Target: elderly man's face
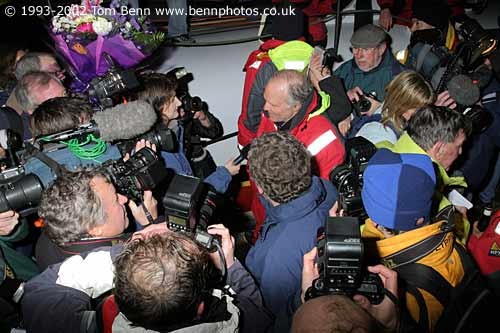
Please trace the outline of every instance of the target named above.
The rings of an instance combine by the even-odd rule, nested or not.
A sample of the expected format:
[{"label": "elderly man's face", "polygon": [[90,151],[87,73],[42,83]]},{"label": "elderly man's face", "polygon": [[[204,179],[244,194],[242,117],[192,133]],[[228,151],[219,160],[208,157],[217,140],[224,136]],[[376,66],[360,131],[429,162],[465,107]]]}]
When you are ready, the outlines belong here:
[{"label": "elderly man's face", "polygon": [[91,232],[92,236],[105,237],[112,237],[121,234],[128,227],[129,221],[126,211],[125,204],[128,200],[125,196],[117,193],[114,186],[102,177],[95,177],[92,181],[91,185],[93,190],[101,200],[106,217],[105,223],[94,228]]},{"label": "elderly man's face", "polygon": [[40,71],[44,72],[51,73],[61,80],[64,80],[65,76],[61,68],[54,57],[48,55],[44,55],[39,57],[40,63]]},{"label": "elderly man's face", "polygon": [[[66,91],[63,85],[58,81],[52,78],[46,86],[41,87],[37,87],[31,91],[32,97],[35,102],[37,106],[49,99],[57,97],[62,97],[66,96]],[[26,110],[31,114],[32,114],[34,110]]]},{"label": "elderly man's face", "polygon": [[300,103],[291,107],[288,103],[288,91],[287,84],[284,80],[276,79],[271,79],[266,86],[264,93],[265,104],[263,108],[265,112],[267,112],[269,119],[275,122],[284,122],[289,120],[297,113],[301,106]]},{"label": "elderly man's face", "polygon": [[376,47],[370,48],[351,48],[355,62],[362,71],[367,72],[377,67],[381,63],[384,53],[386,50],[386,45],[385,43]]},{"label": "elderly man's face", "polygon": [[462,152],[462,146],[466,138],[465,133],[461,130],[453,142],[449,143],[444,143],[435,155],[434,158],[445,170],[449,170],[449,169],[453,163],[458,157]]}]

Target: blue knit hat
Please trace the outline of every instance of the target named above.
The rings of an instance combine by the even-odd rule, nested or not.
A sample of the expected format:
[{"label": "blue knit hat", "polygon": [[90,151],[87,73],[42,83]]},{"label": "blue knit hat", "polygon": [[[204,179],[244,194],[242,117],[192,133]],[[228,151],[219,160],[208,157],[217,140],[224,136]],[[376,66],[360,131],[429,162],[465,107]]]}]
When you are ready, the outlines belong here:
[{"label": "blue knit hat", "polygon": [[406,231],[417,228],[416,221],[422,217],[429,222],[432,199],[436,182],[436,176],[432,161],[429,156],[421,154],[398,154],[386,149],[379,149],[371,159],[364,173],[363,179],[362,200],[368,216],[376,223],[395,230]]}]

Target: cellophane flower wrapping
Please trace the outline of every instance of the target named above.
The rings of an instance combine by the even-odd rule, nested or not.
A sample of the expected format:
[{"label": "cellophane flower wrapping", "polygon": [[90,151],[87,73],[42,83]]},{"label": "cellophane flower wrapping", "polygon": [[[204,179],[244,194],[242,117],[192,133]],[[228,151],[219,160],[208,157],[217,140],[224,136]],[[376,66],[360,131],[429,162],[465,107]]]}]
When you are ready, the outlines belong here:
[{"label": "cellophane flower wrapping", "polygon": [[113,0],[109,7],[101,7],[101,0],[83,0],[81,4],[68,7],[64,15],[54,16],[51,21],[50,34],[54,41],[56,50],[63,56],[70,67],[75,77],[71,85],[72,90],[82,92],[87,89],[91,80],[106,73],[112,65],[103,54],[109,55],[115,64],[125,69],[133,67],[149,56],[163,41],[165,37],[162,32],[157,32],[145,16],[130,16],[123,8],[127,6],[127,0]]}]

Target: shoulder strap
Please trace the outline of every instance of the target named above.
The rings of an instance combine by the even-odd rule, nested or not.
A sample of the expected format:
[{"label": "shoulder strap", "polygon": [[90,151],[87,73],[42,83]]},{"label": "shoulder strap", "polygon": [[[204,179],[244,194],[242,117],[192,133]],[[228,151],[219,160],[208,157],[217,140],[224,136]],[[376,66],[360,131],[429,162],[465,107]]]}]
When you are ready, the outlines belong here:
[{"label": "shoulder strap", "polygon": [[447,232],[442,232],[437,234],[430,237],[426,238],[419,242],[407,248],[401,250],[391,255],[385,257],[381,259],[382,263],[386,266],[393,269],[405,265],[416,262],[427,255],[433,251],[443,242],[447,235]]},{"label": "shoulder strap", "polygon": [[52,169],[57,176],[58,177],[62,176],[65,172],[69,172],[68,171],[64,166],[60,164],[43,152],[38,149],[33,144],[26,142],[25,144],[34,154],[31,156],[38,159],[44,163],[51,169]]}]

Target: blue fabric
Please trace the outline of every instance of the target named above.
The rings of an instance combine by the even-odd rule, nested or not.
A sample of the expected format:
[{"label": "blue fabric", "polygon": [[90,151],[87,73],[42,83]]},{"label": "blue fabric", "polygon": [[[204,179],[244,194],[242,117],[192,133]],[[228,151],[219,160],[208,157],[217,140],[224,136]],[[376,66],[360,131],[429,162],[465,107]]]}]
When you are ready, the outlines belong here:
[{"label": "blue fabric", "polygon": [[[167,168],[172,170],[176,174],[191,176],[193,176],[193,172],[189,162],[184,152],[184,129],[180,122],[177,131],[177,141],[179,144],[179,150],[175,153],[162,151],[161,154]],[[220,166],[211,174],[204,179],[204,182],[210,185],[219,193],[224,193],[227,191],[229,184],[232,179],[232,176],[226,168],[222,166]]]},{"label": "blue fabric", "polygon": [[293,313],[285,313],[289,307],[289,303],[293,302],[294,295],[301,287],[301,278],[304,254],[312,249],[316,245],[317,229],[323,226],[330,210],[337,198],[338,194],[334,186],[329,182],[314,176],[310,188],[299,197],[290,202],[273,207],[270,202],[261,197],[267,215],[262,228],[260,236],[255,244],[250,250],[246,258],[246,266],[256,279],[262,292],[266,305],[275,315],[285,319],[290,324]]},{"label": "blue fabric", "polygon": [[425,221],[429,221],[432,201],[436,183],[436,175],[432,161],[427,155],[419,154],[398,154],[386,149],[379,149],[370,161],[364,173],[363,180],[362,198],[365,209],[369,217],[376,223],[391,229],[406,231],[411,230],[417,227],[416,223],[419,218],[424,217]]},{"label": "blue fabric", "polygon": [[[106,152],[94,160],[84,160],[77,157],[69,150],[65,148],[50,152],[46,152],[46,155],[60,164],[70,171],[74,171],[85,166],[95,166],[100,165],[106,161],[113,160],[121,158],[119,151],[115,145],[108,144]],[[49,186],[56,178],[56,175],[50,167],[35,157],[30,157],[26,162],[24,166],[27,173],[35,173],[40,179],[45,187]],[[83,148],[88,148],[93,145],[87,145]]]}]

